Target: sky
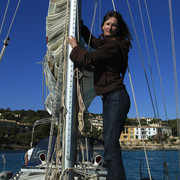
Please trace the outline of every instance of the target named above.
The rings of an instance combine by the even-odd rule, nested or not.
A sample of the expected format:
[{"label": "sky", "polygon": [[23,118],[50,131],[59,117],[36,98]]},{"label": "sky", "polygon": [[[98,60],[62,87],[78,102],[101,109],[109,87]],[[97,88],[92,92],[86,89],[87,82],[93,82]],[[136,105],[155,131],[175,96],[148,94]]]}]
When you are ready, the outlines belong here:
[{"label": "sky", "polygon": [[[43,77],[42,66],[40,62],[42,62],[46,52],[46,18],[49,4],[49,0],[32,0],[30,1],[21,1],[19,8],[9,35],[10,41],[7,47],[0,65],[0,108],[15,110],[44,110],[43,101],[42,85]],[[129,66],[139,117],[154,117],[154,114],[143,68],[142,59],[144,64],[154,103],[155,105],[152,82],[143,32],[138,4],[138,0],[129,0],[129,2],[140,46],[140,50],[137,43],[127,3],[125,0],[115,0],[115,9],[121,13],[129,28],[133,37],[132,48],[129,53]],[[176,113],[175,92],[174,85],[173,62],[172,53],[169,14],[168,0],[161,0],[157,1],[147,1],[147,4],[153,32],[162,82],[166,108],[167,112],[167,119],[176,119]],[[150,55],[151,65],[160,119],[166,120],[163,98],[157,64],[156,60],[151,36],[146,12],[143,0],[140,0],[144,23],[147,37],[148,47]],[[180,15],[180,0],[172,0],[172,7],[176,55],[177,77],[180,78],[180,63],[179,59],[180,45],[180,23],[179,19]],[[10,2],[5,21],[0,36],[0,53],[3,46],[3,42],[6,37],[17,5],[19,0],[14,0]],[[83,0],[81,12],[84,24],[90,29],[93,17],[94,5],[94,0]],[[128,74],[127,72],[124,82],[130,96],[131,102],[131,107],[127,117],[133,118],[137,118],[136,110]],[[102,113],[102,103],[100,97],[96,97],[91,104],[88,110],[93,113]],[[106,12],[113,9],[112,0],[101,1],[101,20]],[[100,34],[99,9],[98,5],[93,33],[96,37]],[[6,0],[0,0],[0,25],[1,25],[7,2]],[[141,59],[140,51],[143,57]]]}]

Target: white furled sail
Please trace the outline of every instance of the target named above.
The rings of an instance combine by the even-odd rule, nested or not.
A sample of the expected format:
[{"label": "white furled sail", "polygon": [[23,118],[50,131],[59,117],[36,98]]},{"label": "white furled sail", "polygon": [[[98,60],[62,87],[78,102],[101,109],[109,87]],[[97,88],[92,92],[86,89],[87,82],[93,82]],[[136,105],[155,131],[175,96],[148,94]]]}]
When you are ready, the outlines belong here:
[{"label": "white furled sail", "polygon": [[[66,24],[66,13],[67,5],[66,0],[60,0],[62,1],[55,0],[57,1],[53,0],[49,3],[48,15],[46,19],[46,30],[47,46],[47,50],[44,65],[44,71],[46,80],[46,84],[48,88],[49,92],[49,94],[46,99],[45,104],[47,110],[51,115],[52,113],[53,107],[53,103],[56,97],[56,102],[60,102],[60,98],[62,93],[62,86],[59,90],[58,94],[55,95],[57,80],[58,73],[58,69],[64,67],[60,67],[60,55],[62,52],[61,48],[62,50],[63,35],[64,27]],[[62,75],[59,81],[62,82]]]},{"label": "white furled sail", "polygon": [[[67,22],[67,0],[51,0],[49,4],[48,14],[46,20],[46,28],[47,46],[47,50],[44,65],[45,81],[49,91],[49,93],[47,97],[45,102],[45,106],[47,110],[50,114],[52,114],[53,108],[53,103],[56,98],[56,102],[60,102],[61,97],[62,95],[63,77],[63,73],[64,69],[63,64],[65,60],[60,60],[60,54],[66,52],[66,47],[63,48],[63,44],[65,36],[65,26]],[[87,109],[94,98],[96,96],[95,93],[93,85],[93,73],[88,71],[84,71],[82,75],[82,79],[83,85],[81,90],[83,95],[84,102],[86,109]],[[55,97],[56,95],[55,96],[56,85],[58,77],[58,73],[59,67],[62,71],[62,75],[60,77],[60,84],[57,97]],[[64,49],[64,52],[61,50]]]}]

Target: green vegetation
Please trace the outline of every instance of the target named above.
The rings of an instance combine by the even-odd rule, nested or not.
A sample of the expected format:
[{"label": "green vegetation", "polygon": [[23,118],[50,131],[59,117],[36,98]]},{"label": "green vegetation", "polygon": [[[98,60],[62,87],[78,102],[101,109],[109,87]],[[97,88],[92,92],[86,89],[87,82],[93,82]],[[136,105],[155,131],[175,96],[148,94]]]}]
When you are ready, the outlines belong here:
[{"label": "green vegetation", "polygon": [[[42,110],[35,111],[31,110],[26,111],[24,110],[19,110],[11,111],[10,108],[6,108],[8,109],[0,109],[0,119],[15,120],[15,121],[20,123],[24,123],[28,124],[27,129],[25,132],[20,133],[18,127],[14,127],[11,131],[11,133],[8,133],[5,129],[1,129],[0,132],[0,139],[1,145],[4,144],[7,146],[12,145],[17,145],[27,147],[30,145],[32,135],[31,134],[33,133],[31,133],[33,125],[36,120],[45,118],[49,118],[51,116],[46,112],[48,111]],[[39,125],[36,129],[35,127],[34,140],[34,144],[37,144],[38,141],[48,136],[49,134],[50,128],[50,124],[46,124],[42,125]],[[57,127],[55,131],[56,133],[57,131]]]},{"label": "green vegetation", "polygon": [[[24,111],[26,110],[17,110],[13,111],[9,108],[5,109],[0,109],[0,119],[15,120],[16,122],[29,124],[28,129],[26,132],[20,133],[18,128],[14,128],[12,132],[9,134],[4,130],[0,129],[0,140],[1,144],[5,144],[6,146],[11,145],[17,145],[29,148],[31,142],[32,134],[32,128],[35,121],[41,119],[46,118],[50,118],[51,116],[44,110],[40,110],[36,111],[30,110]],[[91,116],[86,116],[85,119],[86,119],[84,132],[78,136],[82,137],[86,137],[84,136],[92,137],[98,140],[102,140],[102,131],[95,127],[91,127],[91,126],[88,120],[90,118],[98,116],[100,116],[96,114],[92,114]],[[40,140],[48,136],[49,136],[50,128],[50,124],[49,123],[36,126],[34,133],[33,141],[33,145],[36,145],[39,141]],[[59,128],[55,126],[54,135],[56,135]]]},{"label": "green vegetation", "polygon": [[[172,128],[172,136],[178,137],[176,136],[178,136],[177,123],[177,119],[172,119],[174,120],[168,120],[164,122],[168,123],[168,126],[169,124]],[[178,121],[179,123],[179,120]]]},{"label": "green vegetation", "polygon": [[137,119],[128,119],[127,117],[125,125],[130,126],[135,126],[139,125],[139,123]]},{"label": "green vegetation", "polygon": [[[32,128],[35,121],[41,119],[45,118],[49,118],[51,117],[46,110],[41,110],[36,111],[30,110],[17,110],[13,111],[12,112],[10,108],[5,109],[1,108],[0,111],[0,119],[12,120],[18,123],[23,123],[27,124],[27,129],[21,133],[18,127],[14,127],[12,131],[12,128],[10,133],[7,132],[5,128],[1,128],[0,131],[0,139],[1,145],[3,144],[7,146],[13,145],[17,145],[29,148],[32,136]],[[84,129],[82,133],[77,136],[82,137],[89,137],[101,141],[103,140],[103,131],[101,127],[101,129],[91,125],[91,123],[90,123],[92,119],[97,119],[103,116],[101,115],[103,114],[85,114],[85,125]],[[48,124],[37,125],[35,129],[33,141],[33,145],[37,144],[40,140],[48,136],[49,136],[50,128],[50,123],[46,123]],[[177,126],[177,119],[173,120],[163,121],[172,127],[172,135],[175,137],[179,136],[178,135]],[[139,124],[138,119],[132,119],[128,118],[127,117],[125,126],[138,126]],[[160,139],[161,140],[159,136],[156,136],[149,138],[149,141],[156,142],[160,142]],[[150,124],[157,123],[161,121],[160,119],[154,119],[150,122]],[[141,123],[141,125],[148,125],[146,120],[144,119],[140,119]],[[58,128],[59,127],[55,127],[54,134],[55,135],[57,134]],[[162,137],[162,141],[167,141],[167,137]],[[171,141],[172,145],[174,142],[172,139]]]},{"label": "green vegetation", "polygon": [[11,109],[9,108],[5,109],[1,108],[0,111],[0,119],[15,120],[17,122],[25,123],[29,123],[29,124],[33,125],[35,121],[39,119],[46,118],[50,117],[50,116],[47,111],[43,110],[34,111],[32,110],[26,110],[28,111],[21,109],[23,110],[17,110],[11,111]]},{"label": "green vegetation", "polygon": [[97,119],[96,118],[103,115],[101,114],[102,115],[96,114],[85,114],[85,118],[84,116],[85,121],[84,128],[82,134],[79,134],[80,137],[90,137],[100,141],[104,140],[103,139],[103,130],[91,125],[91,119],[93,118]]}]

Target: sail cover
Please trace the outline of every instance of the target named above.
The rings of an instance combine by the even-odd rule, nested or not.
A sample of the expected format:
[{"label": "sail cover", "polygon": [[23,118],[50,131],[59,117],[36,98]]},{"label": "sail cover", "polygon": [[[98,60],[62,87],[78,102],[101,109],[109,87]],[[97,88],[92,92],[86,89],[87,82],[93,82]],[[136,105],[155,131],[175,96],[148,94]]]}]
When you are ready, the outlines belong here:
[{"label": "sail cover", "polygon": [[[61,55],[62,53],[67,52],[66,48],[67,48],[66,44],[64,48],[65,25],[66,26],[68,22],[67,18],[68,14],[67,8],[68,10],[68,4],[67,4],[69,0],[50,0],[48,11],[48,14],[46,20],[46,30],[47,46],[47,50],[44,63],[44,69],[45,79],[46,85],[48,89],[48,94],[45,101],[45,106],[47,111],[51,114],[52,114],[53,106],[54,102],[58,103],[59,108],[55,111],[59,111],[60,108],[61,99],[65,79],[63,81],[64,62],[67,61],[67,57],[62,60]],[[89,106],[92,101],[96,95],[95,94],[93,82],[93,72],[88,71],[84,70],[82,74],[82,78],[81,78],[83,86],[81,86],[81,90],[83,97],[84,103],[87,110]],[[84,48],[86,48],[83,42],[81,45]]]}]

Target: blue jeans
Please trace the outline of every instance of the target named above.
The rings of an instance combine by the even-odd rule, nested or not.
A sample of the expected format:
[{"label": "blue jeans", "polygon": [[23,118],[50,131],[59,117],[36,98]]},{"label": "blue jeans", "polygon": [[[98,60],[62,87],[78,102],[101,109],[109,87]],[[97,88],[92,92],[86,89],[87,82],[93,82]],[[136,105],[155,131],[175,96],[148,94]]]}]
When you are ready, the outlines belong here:
[{"label": "blue jeans", "polygon": [[106,165],[108,171],[107,180],[125,180],[126,178],[123,164],[122,160],[120,143],[119,142],[120,135],[124,128],[126,118],[129,111],[130,105],[130,99],[126,89],[123,89],[119,91],[113,92],[102,98],[103,102],[103,128],[104,148],[104,158]]}]

